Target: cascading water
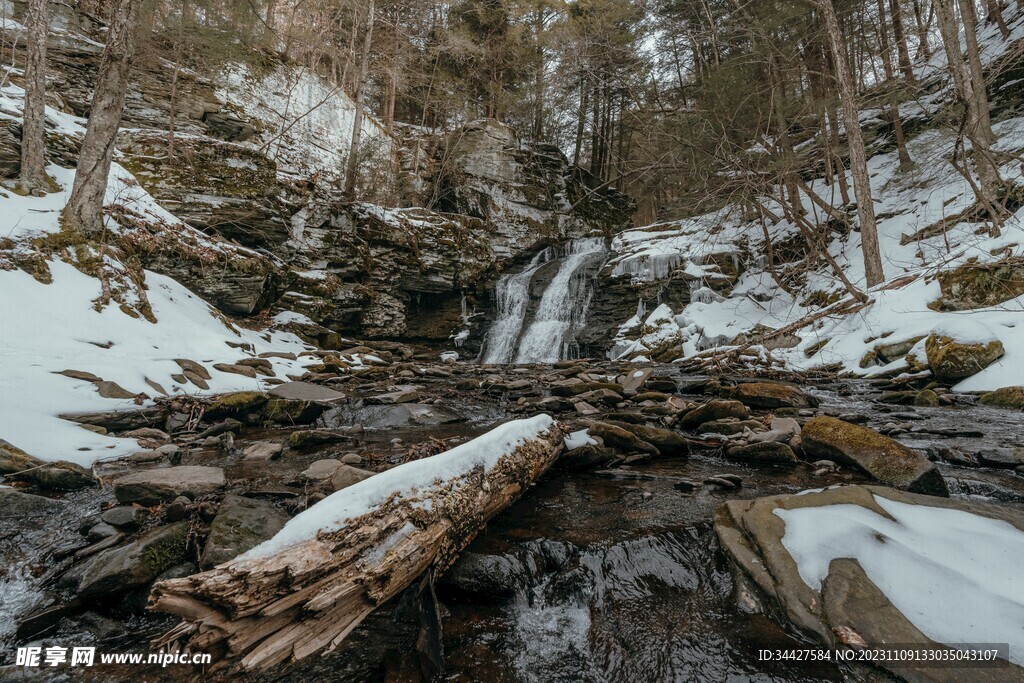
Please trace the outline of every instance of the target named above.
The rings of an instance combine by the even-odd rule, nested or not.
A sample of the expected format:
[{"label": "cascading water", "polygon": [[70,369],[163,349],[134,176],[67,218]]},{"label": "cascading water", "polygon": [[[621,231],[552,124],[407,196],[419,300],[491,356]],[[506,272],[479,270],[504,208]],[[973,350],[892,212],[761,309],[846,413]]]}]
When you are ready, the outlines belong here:
[{"label": "cascading water", "polygon": [[[540,253],[519,273],[504,276],[497,284],[498,316],[488,335],[488,345],[482,359],[486,363],[532,363],[555,362],[563,358],[573,333],[581,327],[585,319],[592,289],[582,276],[584,267],[605,255],[607,249],[604,238],[586,238],[574,240],[566,245],[561,252],[550,249]],[[545,289],[530,323],[526,325],[530,305],[530,285],[535,273],[548,262],[555,259],[560,260],[557,272]]]}]

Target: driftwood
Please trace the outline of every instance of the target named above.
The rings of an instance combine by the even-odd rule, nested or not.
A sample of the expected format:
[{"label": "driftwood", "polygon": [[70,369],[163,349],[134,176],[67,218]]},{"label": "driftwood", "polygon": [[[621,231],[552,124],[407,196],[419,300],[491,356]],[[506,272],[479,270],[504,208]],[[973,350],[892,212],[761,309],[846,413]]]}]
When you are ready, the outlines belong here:
[{"label": "driftwood", "polygon": [[546,430],[510,449],[485,473],[482,466],[447,479],[424,482],[413,494],[399,490],[361,516],[349,518],[340,526],[270,555],[243,556],[200,574],[156,583],[150,596],[150,608],[182,617],[182,622],[154,644],[211,653],[218,666],[236,665],[244,669],[263,669],[337,647],[366,616],[411,584],[424,572],[442,573],[491,517],[519,497],[557,458],[563,447],[564,429],[554,422]]}]

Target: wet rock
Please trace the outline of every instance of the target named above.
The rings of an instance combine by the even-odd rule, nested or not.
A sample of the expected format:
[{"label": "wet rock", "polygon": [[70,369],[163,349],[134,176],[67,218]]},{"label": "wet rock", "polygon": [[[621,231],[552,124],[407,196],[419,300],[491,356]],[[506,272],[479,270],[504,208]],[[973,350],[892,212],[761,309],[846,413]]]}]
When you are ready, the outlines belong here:
[{"label": "wet rock", "polygon": [[697,489],[700,485],[696,482],[688,479],[680,479],[673,484],[673,489],[685,492],[691,492]]},{"label": "wet rock", "polygon": [[939,397],[936,392],[930,389],[924,389],[915,394],[912,402],[914,406],[923,407],[936,407],[940,405]]},{"label": "wet rock", "polygon": [[324,481],[330,478],[334,471],[344,464],[338,459],[322,459],[313,462],[307,469],[302,472],[300,476],[308,480],[315,481]]},{"label": "wet rock", "polygon": [[729,397],[739,401],[748,406],[759,409],[769,410],[783,408],[792,408],[796,409],[817,407],[819,403],[817,398],[807,394],[795,387],[789,385],[764,382],[740,383],[729,393]]},{"label": "wet rock", "polygon": [[100,522],[90,528],[86,538],[90,543],[96,543],[113,536],[119,533],[117,529],[105,522]]},{"label": "wet rock", "polygon": [[120,477],[113,482],[115,496],[120,503],[127,504],[136,503],[148,507],[164,502],[172,501],[179,496],[185,496],[192,499],[215,492],[224,487],[225,483],[224,470],[218,467],[198,466],[179,466],[133,473]]},{"label": "wet rock", "polygon": [[664,455],[679,456],[685,456],[689,451],[688,443],[684,437],[670,430],[625,422],[616,422],[609,420],[605,424],[610,424],[630,432],[643,441],[653,445]]},{"label": "wet rock", "polygon": [[744,446],[738,446],[727,449],[726,454],[727,458],[734,461],[752,464],[762,464],[775,466],[790,467],[796,466],[799,462],[793,450],[787,444],[774,441],[766,441],[759,443],[754,443]]},{"label": "wet rock", "polygon": [[282,453],[284,449],[284,445],[277,442],[271,442],[263,441],[251,444],[244,449],[243,454],[243,459],[249,461],[262,461],[271,460],[279,457]]},{"label": "wet rock", "polygon": [[715,399],[701,405],[683,414],[679,421],[680,427],[694,427],[708,422],[732,418],[743,420],[749,419],[749,411],[746,405],[736,400],[719,400]]},{"label": "wet rock", "polygon": [[272,397],[291,400],[329,403],[342,400],[346,398],[345,394],[321,385],[298,381],[293,381],[275,386],[266,392]]},{"label": "wet rock", "polygon": [[366,479],[372,477],[374,473],[344,464],[340,464],[330,476],[330,483],[334,491],[341,490]]},{"label": "wet rock", "polygon": [[22,528],[36,528],[52,522],[53,516],[68,505],[63,501],[25,493],[9,487],[0,487],[0,518],[7,520],[17,520],[18,525]]},{"label": "wet rock", "polygon": [[232,559],[270,538],[280,531],[288,520],[288,516],[267,502],[229,494],[223,500],[211,524],[200,562],[201,569],[207,569]]},{"label": "wet rock", "polygon": [[0,438],[0,474],[10,474],[43,465],[45,461],[30,455],[6,441]]},{"label": "wet rock", "polygon": [[759,420],[751,419],[742,420],[735,418],[724,418],[705,422],[698,427],[697,432],[701,434],[713,433],[716,434],[729,435],[740,434],[747,430],[754,432],[760,432],[765,430],[764,423]]},{"label": "wet rock", "polygon": [[613,425],[608,423],[589,420],[581,422],[587,428],[591,437],[599,439],[607,446],[629,453],[641,452],[654,456],[661,455],[659,449],[652,444],[643,440],[622,426]]},{"label": "wet rock", "polygon": [[1010,386],[1001,388],[983,395],[979,400],[980,404],[989,406],[1016,409],[1024,409],[1024,387],[1018,386]]},{"label": "wet rock", "polygon": [[148,464],[160,462],[166,459],[166,455],[164,453],[154,450],[141,450],[130,454],[126,459],[127,461],[138,464]]},{"label": "wet rock", "polygon": [[569,451],[565,451],[556,462],[556,467],[571,471],[582,471],[605,466],[620,458],[613,449],[598,445],[587,445]]},{"label": "wet rock", "polygon": [[55,491],[74,491],[96,485],[97,481],[90,471],[76,464],[62,461],[49,463],[25,470],[15,475],[8,475],[8,480],[28,483],[42,490]]},{"label": "wet rock", "polygon": [[68,572],[62,580],[62,585],[73,585],[82,600],[104,599],[148,584],[165,570],[186,560],[188,525],[182,522],[159,528],[127,545],[106,550],[96,555]]},{"label": "wet rock", "polygon": [[116,506],[104,512],[101,516],[102,521],[117,528],[131,531],[140,527],[149,518],[149,512],[145,507],[129,506]]},{"label": "wet rock", "polygon": [[463,421],[467,418],[453,406],[443,405],[430,405],[410,403],[395,405],[384,405],[356,407],[342,413],[344,417],[343,423],[360,424],[366,429],[385,429],[412,425],[431,426]]},{"label": "wet rock", "polygon": [[606,390],[615,394],[621,399],[623,391],[623,387],[614,383],[595,381],[590,381],[571,384],[563,384],[553,385],[550,390],[552,395],[562,397],[572,397],[594,391],[602,390]]},{"label": "wet rock", "polygon": [[350,430],[338,429],[316,429],[312,430],[297,430],[292,432],[288,438],[288,445],[293,448],[299,448],[350,441],[353,439],[353,434]]},{"label": "wet rock", "polygon": [[736,483],[730,480],[720,476],[711,476],[713,477],[708,477],[703,480],[703,484],[712,486],[729,491],[737,489],[741,487]]},{"label": "wet rock", "polygon": [[937,467],[921,454],[869,428],[844,422],[835,418],[823,416],[812,419],[805,424],[801,435],[804,452],[811,457],[830,460],[840,463],[857,467],[884,484],[914,492],[948,497],[948,490]]},{"label": "wet rock", "polygon": [[1024,447],[1019,447],[1015,448],[987,448],[979,450],[975,455],[979,463],[987,467],[1004,468],[1015,468],[1024,465]]},{"label": "wet rock", "polygon": [[981,343],[960,342],[947,336],[933,333],[926,341],[925,346],[928,364],[936,378],[942,381],[958,380],[976,374],[1003,356],[1005,351],[1001,342],[997,340]]},{"label": "wet rock", "polygon": [[368,405],[391,405],[407,403],[414,403],[421,400],[420,388],[411,386],[398,388],[394,391],[365,398],[364,403]]},{"label": "wet rock", "polygon": [[176,522],[184,519],[188,516],[191,505],[191,500],[184,496],[178,496],[169,504],[164,509],[164,519],[168,522]]},{"label": "wet rock", "polygon": [[653,370],[649,368],[642,368],[628,371],[625,374],[618,378],[617,382],[621,384],[623,392],[627,395],[636,394],[652,376]]},{"label": "wet rock", "polygon": [[302,400],[275,398],[270,398],[263,412],[264,417],[267,422],[287,425],[304,424],[309,424],[315,421],[329,406],[324,403]]},{"label": "wet rock", "polygon": [[212,419],[227,417],[237,417],[261,409],[268,400],[268,396],[262,392],[246,391],[221,395],[208,405],[203,416]]},{"label": "wet rock", "polygon": [[458,591],[459,593],[487,598],[508,598],[523,590],[529,583],[529,573],[520,559],[512,555],[494,555],[469,552],[464,552],[450,569],[440,578],[439,588]]},{"label": "wet rock", "polygon": [[152,427],[163,424],[167,420],[168,412],[166,408],[159,406],[154,406],[138,409],[133,409],[78,413],[65,413],[58,416],[64,419],[81,424],[86,424],[103,427],[112,432],[120,432],[145,427]]}]

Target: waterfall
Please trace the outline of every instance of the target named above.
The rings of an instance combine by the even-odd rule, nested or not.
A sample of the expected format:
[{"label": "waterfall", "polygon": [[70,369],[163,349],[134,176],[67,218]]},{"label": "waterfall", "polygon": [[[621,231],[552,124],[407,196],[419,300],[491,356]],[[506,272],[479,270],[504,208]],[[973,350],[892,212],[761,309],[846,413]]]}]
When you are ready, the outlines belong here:
[{"label": "waterfall", "polygon": [[[580,276],[580,271],[587,265],[605,254],[606,247],[604,238],[586,238],[574,240],[558,250],[550,248],[539,254],[519,273],[503,276],[497,285],[498,315],[488,334],[488,346],[483,358],[484,363],[531,363],[554,362],[564,358],[567,347],[573,343],[573,335],[584,323],[592,289]],[[545,289],[532,320],[527,327],[526,322],[530,306],[530,284],[536,272],[547,263],[557,259],[561,261],[554,277]]]},{"label": "waterfall", "polygon": [[515,345],[525,320],[529,298],[529,285],[533,275],[545,262],[550,250],[546,249],[537,254],[522,272],[503,275],[496,285],[495,292],[498,305],[498,315],[489,332],[487,348],[483,358],[484,363],[504,364],[511,362],[515,351]]}]

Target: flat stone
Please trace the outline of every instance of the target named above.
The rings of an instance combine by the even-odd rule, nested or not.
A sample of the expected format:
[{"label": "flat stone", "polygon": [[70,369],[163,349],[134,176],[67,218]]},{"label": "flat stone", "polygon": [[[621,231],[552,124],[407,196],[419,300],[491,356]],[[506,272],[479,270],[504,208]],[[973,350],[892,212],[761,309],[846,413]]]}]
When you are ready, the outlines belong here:
[{"label": "flat stone", "polygon": [[288,516],[268,502],[228,494],[223,500],[211,525],[200,561],[200,568],[204,570],[231,560],[273,536],[288,522]]},{"label": "flat stone", "polygon": [[177,364],[181,367],[186,376],[191,373],[206,381],[212,378],[208,370],[201,364],[188,359],[174,359]]},{"label": "flat stone", "polygon": [[751,407],[768,410],[782,408],[815,408],[819,403],[818,399],[805,393],[796,387],[788,385],[766,382],[739,383],[730,393],[730,397],[735,399]]},{"label": "flat stone", "polygon": [[61,461],[48,463],[22,471],[16,475],[7,475],[11,481],[19,481],[29,483],[40,489],[52,491],[74,491],[96,485],[97,481],[90,471],[74,463]]},{"label": "flat stone", "polygon": [[60,374],[70,378],[91,382],[97,382],[102,381],[102,378],[92,373],[71,369],[67,369],[55,374]]},{"label": "flat stone", "polygon": [[148,507],[164,502],[169,502],[182,495],[192,499],[212,493],[224,487],[225,483],[224,470],[218,467],[198,466],[179,466],[133,473],[120,477],[113,482],[115,498],[123,504],[136,503]]},{"label": "flat stone", "polygon": [[335,470],[343,465],[342,461],[335,459],[322,459],[313,462],[308,468],[301,473],[301,476],[309,480],[316,481],[323,481],[329,479],[333,474]]},{"label": "flat stone", "polygon": [[65,578],[77,582],[77,592],[82,599],[102,599],[146,585],[167,569],[184,561],[186,557],[188,525],[183,522],[156,529],[130,544],[106,550],[96,555],[79,567],[75,567]]},{"label": "flat stone", "polygon": [[164,431],[156,428],[148,427],[134,429],[120,435],[126,438],[145,439],[149,439],[161,441],[170,441],[170,436]]},{"label": "flat stone", "polygon": [[149,512],[146,508],[134,506],[116,506],[104,512],[101,516],[103,522],[122,529],[133,530],[139,527],[149,516]]},{"label": "flat stone", "polygon": [[419,401],[421,397],[418,388],[412,387],[405,387],[394,391],[365,398],[364,401],[367,405],[391,405],[407,403],[413,403]]},{"label": "flat stone", "polygon": [[248,461],[265,460],[271,460],[279,457],[284,449],[283,443],[262,441],[254,443],[246,447],[243,453],[243,459]]},{"label": "flat stone", "polygon": [[1024,465],[1024,447],[1016,448],[988,448],[979,450],[976,455],[978,462],[984,466],[998,468],[1014,468]]},{"label": "flat stone", "polygon": [[726,450],[726,458],[734,461],[752,464],[762,464],[775,466],[792,467],[798,464],[798,460],[792,449],[788,445],[774,441],[767,441],[759,443],[754,443],[744,446],[737,446]]},{"label": "flat stone", "polygon": [[679,424],[684,427],[693,427],[707,422],[721,420],[725,418],[735,418],[743,421],[749,417],[749,409],[742,403],[735,400],[719,400],[715,399],[701,405],[685,413],[680,419]]},{"label": "flat stone", "polygon": [[9,474],[22,471],[42,465],[45,461],[30,455],[15,446],[0,438],[0,474]]},{"label": "flat stone", "polygon": [[236,374],[252,378],[256,378],[257,374],[256,369],[251,367],[235,364],[215,363],[212,368],[219,371],[232,374]]},{"label": "flat stone", "polygon": [[323,402],[331,402],[343,400],[347,397],[342,393],[321,385],[299,381],[293,381],[278,385],[270,389],[268,393],[271,397],[304,401]]},{"label": "flat stone", "polygon": [[649,368],[642,368],[628,371],[616,380],[622,385],[622,389],[627,395],[636,393],[646,383],[654,371]]},{"label": "flat stone", "polygon": [[94,383],[100,396],[104,398],[113,399],[123,399],[128,400],[136,398],[136,394],[128,391],[113,381],[99,381]]}]

